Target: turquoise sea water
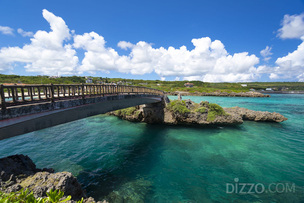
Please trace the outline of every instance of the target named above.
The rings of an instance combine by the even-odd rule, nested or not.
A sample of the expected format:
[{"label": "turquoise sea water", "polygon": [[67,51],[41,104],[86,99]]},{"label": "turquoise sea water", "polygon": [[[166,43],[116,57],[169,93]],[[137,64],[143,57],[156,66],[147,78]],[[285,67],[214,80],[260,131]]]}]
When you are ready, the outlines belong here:
[{"label": "turquoise sea water", "polygon": [[[101,200],[107,196],[117,200],[122,197],[133,202],[140,200],[147,202],[288,202],[300,202],[299,198],[304,196],[304,173],[304,95],[273,95],[269,98],[197,97],[191,96],[182,98],[199,102],[203,100],[219,104],[224,107],[240,106],[254,110],[275,111],[287,116],[288,120],[282,123],[258,123],[249,121],[237,127],[224,127],[212,128],[154,125],[124,121],[112,116],[100,115],[53,127],[0,141],[0,157],[16,154],[25,154],[31,157],[39,168],[51,167],[58,171],[69,171],[76,175],[90,196]],[[274,193],[264,192],[259,195],[256,191],[252,194],[226,193],[227,183],[235,184],[235,178],[244,183],[262,184],[267,188],[269,184],[274,183],[280,186],[288,184],[295,185],[295,191],[287,191],[280,187],[278,192]]]}]

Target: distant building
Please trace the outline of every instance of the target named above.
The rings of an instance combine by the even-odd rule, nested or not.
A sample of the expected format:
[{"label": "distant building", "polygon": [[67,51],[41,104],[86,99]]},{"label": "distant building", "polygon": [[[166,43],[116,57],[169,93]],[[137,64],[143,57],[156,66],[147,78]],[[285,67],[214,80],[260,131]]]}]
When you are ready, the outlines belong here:
[{"label": "distant building", "polygon": [[59,76],[49,76],[50,79],[55,79],[59,78]]},{"label": "distant building", "polygon": [[247,87],[247,84],[241,84],[242,87]]},{"label": "distant building", "polygon": [[250,91],[254,91],[256,90],[251,88]]},{"label": "distant building", "polygon": [[266,88],[266,91],[273,91],[273,89],[271,88]]},{"label": "distant building", "polygon": [[93,79],[89,77],[86,78],[86,83],[93,83]]},{"label": "distant building", "polygon": [[192,83],[185,83],[184,86],[187,87],[193,87],[195,85]]},{"label": "distant building", "polygon": [[139,85],[148,85],[148,83],[139,83]]}]

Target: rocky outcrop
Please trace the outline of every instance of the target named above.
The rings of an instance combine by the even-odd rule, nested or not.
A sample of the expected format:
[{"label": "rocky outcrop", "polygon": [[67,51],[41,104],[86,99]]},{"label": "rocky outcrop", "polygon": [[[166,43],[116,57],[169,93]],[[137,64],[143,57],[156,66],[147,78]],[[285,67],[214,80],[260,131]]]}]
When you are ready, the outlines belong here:
[{"label": "rocky outcrop", "polygon": [[267,94],[263,94],[259,92],[252,92],[254,91],[247,92],[243,92],[237,93],[233,92],[227,93],[229,92],[223,92],[217,91],[219,92],[213,92],[209,93],[203,92],[196,92],[192,93],[188,92],[167,92],[168,95],[173,95],[177,96],[180,94],[183,96],[214,96],[231,97],[269,97],[271,96]]},{"label": "rocky outcrop", "polygon": [[7,193],[13,192],[17,192],[23,188],[32,191],[35,197],[47,197],[46,193],[53,189],[53,190],[58,189],[64,192],[65,196],[71,195],[73,200],[70,202],[74,202],[74,200],[79,200],[83,197],[85,199],[84,202],[95,202],[93,198],[88,198],[75,177],[71,173],[67,172],[62,172],[54,173],[54,169],[37,169],[35,164],[33,162],[28,156],[20,155],[14,155],[4,158],[0,158],[0,190]]},{"label": "rocky outcrop", "polygon": [[271,113],[272,112],[255,111],[244,108],[238,107],[234,107],[232,108],[224,108],[224,110],[228,113],[232,115],[239,115],[244,120],[254,121],[271,122],[282,122],[287,120],[287,118],[280,114],[275,112]]},{"label": "rocky outcrop", "polygon": [[[134,111],[118,111],[110,112],[109,115],[114,115],[126,120],[133,121],[151,123],[159,123],[177,125],[183,124],[192,125],[214,126],[229,125],[237,125],[242,124],[244,120],[267,122],[282,122],[288,119],[278,113],[272,113],[268,112],[256,111],[238,107],[228,108],[223,108],[216,104],[212,104],[206,101],[204,101],[199,104],[195,103],[190,100],[178,101],[176,100],[170,103],[167,103],[163,101],[159,103],[155,104],[143,105],[136,107],[131,107]],[[120,112],[129,112],[128,115]]]}]

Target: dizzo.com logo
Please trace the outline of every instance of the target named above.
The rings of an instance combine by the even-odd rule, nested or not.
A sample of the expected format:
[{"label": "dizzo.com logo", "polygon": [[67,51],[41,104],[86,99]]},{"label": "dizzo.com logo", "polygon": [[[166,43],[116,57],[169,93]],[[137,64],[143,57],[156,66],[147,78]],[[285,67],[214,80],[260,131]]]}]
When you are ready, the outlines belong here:
[{"label": "dizzo.com logo", "polygon": [[271,183],[267,185],[260,183],[243,183],[239,182],[239,178],[235,178],[233,183],[226,183],[226,193],[231,194],[231,193],[244,194],[252,194],[271,193],[295,193],[295,183]]}]

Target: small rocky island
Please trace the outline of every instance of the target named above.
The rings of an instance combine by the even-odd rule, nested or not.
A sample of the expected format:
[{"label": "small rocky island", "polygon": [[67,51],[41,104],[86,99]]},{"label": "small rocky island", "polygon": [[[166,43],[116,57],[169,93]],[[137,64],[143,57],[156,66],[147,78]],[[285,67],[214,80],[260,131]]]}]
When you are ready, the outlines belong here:
[{"label": "small rocky island", "polygon": [[288,119],[279,113],[272,113],[268,112],[256,111],[238,107],[228,108],[223,108],[217,104],[206,102],[208,101],[203,101],[199,104],[189,100],[175,100],[170,102],[168,97],[161,102],[154,104],[150,104],[137,106],[115,111],[109,113],[107,114],[117,116],[125,120],[150,123],[158,123],[176,125],[195,125],[210,126],[233,125],[237,125],[242,124],[244,120],[267,122],[282,122]]}]

